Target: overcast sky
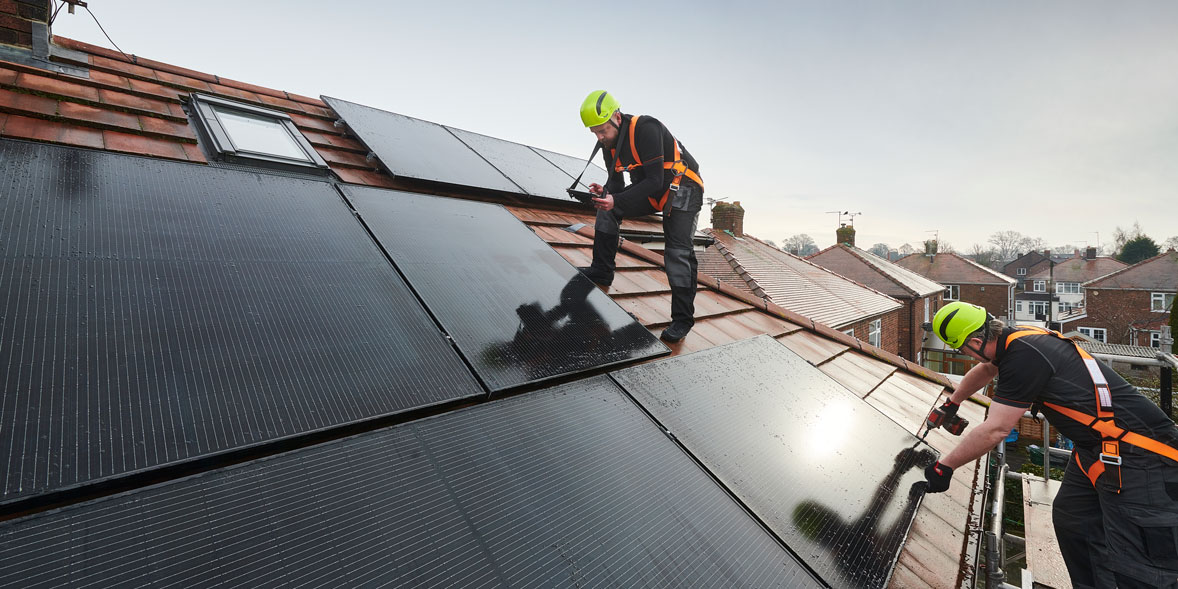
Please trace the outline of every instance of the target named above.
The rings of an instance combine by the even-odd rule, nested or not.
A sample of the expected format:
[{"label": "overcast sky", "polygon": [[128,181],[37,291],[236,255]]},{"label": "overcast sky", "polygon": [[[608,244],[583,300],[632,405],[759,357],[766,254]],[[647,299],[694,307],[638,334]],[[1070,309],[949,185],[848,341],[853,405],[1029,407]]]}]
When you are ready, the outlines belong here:
[{"label": "overcast sky", "polygon": [[[1159,243],[1178,234],[1178,2],[1171,0],[1119,2],[1100,0],[949,2],[938,1],[680,2],[382,2],[366,0],[221,1],[89,0],[90,8],[123,51],[192,69],[309,96],[328,96],[586,158],[593,138],[581,125],[576,111],[587,92],[601,88],[616,94],[624,112],[657,116],[700,162],[708,197],[743,203],[746,233],[776,241],[804,232],[823,247],[833,244],[838,210],[852,212],[861,248],[879,242],[916,245],[938,232],[942,241],[965,253],[997,231],[1012,230],[1044,239],[1050,246],[1110,244],[1114,228],[1135,223]],[[83,8],[72,16],[61,10],[53,34],[111,47]]]}]

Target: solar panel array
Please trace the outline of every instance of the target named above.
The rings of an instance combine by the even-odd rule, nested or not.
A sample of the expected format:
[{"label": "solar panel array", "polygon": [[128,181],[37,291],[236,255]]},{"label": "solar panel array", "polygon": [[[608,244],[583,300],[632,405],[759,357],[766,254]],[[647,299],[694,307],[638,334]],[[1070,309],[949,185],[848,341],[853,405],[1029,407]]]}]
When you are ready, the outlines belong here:
[{"label": "solar panel array", "polygon": [[924,490],[923,467],[937,459],[933,450],[768,335],[614,372],[614,379],[832,587],[886,587]]},{"label": "solar panel array", "polygon": [[464,363],[330,184],[0,139],[0,436],[0,502],[356,421],[485,394]]},{"label": "solar panel array", "polygon": [[[565,191],[585,166],[585,161],[512,142],[324,96],[323,100],[343,119],[357,136],[383,163],[394,176],[516,193],[571,202]],[[579,188],[586,191],[588,182],[604,183],[606,171],[591,164]],[[591,147],[590,136],[586,133],[587,144]]]},{"label": "solar panel array", "polygon": [[666,346],[500,205],[347,185],[342,190],[381,245],[492,391],[669,353]]},{"label": "solar panel array", "polygon": [[605,376],[466,409],[131,493],[0,525],[1,586],[226,585],[256,587],[319,585],[344,586],[408,586],[819,587],[823,585],[734,501]]}]

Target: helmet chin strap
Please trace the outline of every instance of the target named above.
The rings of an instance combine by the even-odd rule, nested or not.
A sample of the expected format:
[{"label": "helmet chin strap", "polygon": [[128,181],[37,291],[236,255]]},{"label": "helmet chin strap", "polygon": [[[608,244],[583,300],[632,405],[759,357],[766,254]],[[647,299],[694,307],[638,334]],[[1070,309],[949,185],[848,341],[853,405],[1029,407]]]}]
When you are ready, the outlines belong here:
[{"label": "helmet chin strap", "polygon": [[972,349],[970,350],[982,358],[987,362],[992,362],[993,358],[986,355],[984,351],[990,338],[990,331],[987,327],[983,332],[982,343],[977,349]]}]

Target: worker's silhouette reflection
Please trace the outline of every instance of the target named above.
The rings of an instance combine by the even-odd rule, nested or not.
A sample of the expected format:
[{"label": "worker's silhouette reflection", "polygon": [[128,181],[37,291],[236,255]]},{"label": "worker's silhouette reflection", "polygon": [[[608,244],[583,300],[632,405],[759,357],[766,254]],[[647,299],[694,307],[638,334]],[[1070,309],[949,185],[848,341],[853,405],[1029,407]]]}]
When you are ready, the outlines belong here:
[{"label": "worker's silhouette reflection", "polygon": [[845,583],[834,584],[856,587],[882,587],[889,574],[906,530],[917,508],[919,498],[924,494],[927,483],[923,478],[909,487],[900,515],[885,528],[881,528],[884,516],[892,502],[900,480],[910,469],[922,470],[936,460],[936,455],[928,449],[905,448],[895,458],[893,468],[877,487],[867,508],[853,520],[846,521],[841,517],[847,510],[832,509],[812,500],[802,501],[793,511],[793,523],[804,536],[829,551]]},{"label": "worker's silhouette reflection", "polygon": [[629,321],[615,330],[587,298],[598,287],[578,273],[561,290],[559,302],[551,308],[545,310],[538,301],[522,304],[515,311],[521,323],[510,341],[494,345],[487,351],[500,363],[511,363],[525,370],[529,377],[538,378],[627,359],[658,345],[657,341],[638,321]]}]

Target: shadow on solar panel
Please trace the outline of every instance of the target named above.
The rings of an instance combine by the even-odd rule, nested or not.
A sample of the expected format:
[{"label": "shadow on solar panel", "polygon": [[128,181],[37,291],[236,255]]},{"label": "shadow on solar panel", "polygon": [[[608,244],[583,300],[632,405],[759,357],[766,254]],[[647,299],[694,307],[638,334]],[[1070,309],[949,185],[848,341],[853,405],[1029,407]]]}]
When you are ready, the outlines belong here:
[{"label": "shadow on solar panel", "polygon": [[803,560],[827,582],[836,587],[886,587],[924,491],[923,467],[937,459],[932,449],[768,335],[611,373],[615,380],[694,455]]}]

